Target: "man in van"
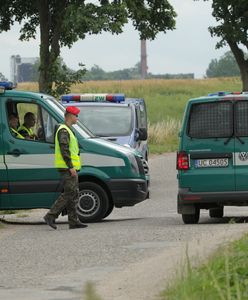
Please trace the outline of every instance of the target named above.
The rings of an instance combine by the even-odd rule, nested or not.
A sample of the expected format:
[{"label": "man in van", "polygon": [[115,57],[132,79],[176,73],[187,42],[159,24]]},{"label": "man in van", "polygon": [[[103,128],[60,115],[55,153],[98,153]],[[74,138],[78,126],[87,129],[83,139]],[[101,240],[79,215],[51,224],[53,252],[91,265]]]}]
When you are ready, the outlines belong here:
[{"label": "man in van", "polygon": [[27,112],[24,117],[24,123],[18,128],[18,132],[24,137],[28,139],[35,140],[37,140],[38,139],[36,135],[34,133],[32,129],[34,126],[36,122],[36,120],[35,115],[31,112]]},{"label": "man in van", "polygon": [[78,142],[74,134],[72,129],[72,125],[77,123],[77,119],[80,109],[76,107],[72,106],[67,106],[65,114],[65,124],[61,124],[58,129],[55,136],[55,166],[60,173],[63,184],[64,191],[58,198],[53,205],[49,211],[44,217],[45,222],[54,229],[56,229],[55,221],[63,210],[66,208],[68,215],[69,229],[84,228],[88,226],[81,223],[78,219],[76,210],[76,206],[79,200],[78,178],[77,171],[79,171],[81,167],[80,157],[79,152]]},{"label": "man in van", "polygon": [[17,130],[19,121],[16,115],[12,114],[10,114],[8,118],[9,120],[9,124],[11,131],[12,134],[16,137],[21,139],[25,139],[24,138]]}]

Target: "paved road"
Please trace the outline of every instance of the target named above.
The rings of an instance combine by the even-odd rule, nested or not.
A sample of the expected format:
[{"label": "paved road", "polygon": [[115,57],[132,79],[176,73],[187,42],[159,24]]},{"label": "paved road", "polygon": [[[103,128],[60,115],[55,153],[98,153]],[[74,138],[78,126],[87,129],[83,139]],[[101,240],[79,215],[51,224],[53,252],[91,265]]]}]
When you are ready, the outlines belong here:
[{"label": "paved road", "polygon": [[[181,218],[176,212],[176,200],[177,186],[175,166],[175,153],[163,155],[152,157],[150,161],[151,177],[151,199],[139,204],[132,208],[115,209],[111,215],[103,222],[92,224],[86,229],[68,230],[68,225],[61,219],[62,223],[58,225],[58,230],[54,231],[41,221],[45,210],[40,210],[30,213],[28,217],[19,219],[25,225],[15,224],[5,224],[3,229],[0,229],[0,299],[11,300],[52,300],[65,299],[76,300],[83,299],[83,287],[87,281],[93,281],[106,300],[128,299],[135,300],[151,299],[154,292],[149,287],[150,293],[146,291],[146,280],[154,281],[153,289],[159,281],[156,277],[160,276],[158,270],[162,265],[165,273],[169,273],[170,256],[176,260],[180,257],[171,255],[177,253],[186,243],[192,245],[197,241],[223,240],[223,234],[229,232],[232,237],[248,229],[247,224],[241,224],[247,219],[238,217],[239,224],[229,224],[230,217],[248,215],[248,208],[227,209],[226,215],[230,216],[219,220],[210,219],[207,212],[201,214],[200,225],[183,225]],[[130,285],[135,286],[137,280],[137,289],[132,293]],[[29,220],[37,222],[39,224],[29,224]],[[139,291],[143,287],[143,291]]]}]

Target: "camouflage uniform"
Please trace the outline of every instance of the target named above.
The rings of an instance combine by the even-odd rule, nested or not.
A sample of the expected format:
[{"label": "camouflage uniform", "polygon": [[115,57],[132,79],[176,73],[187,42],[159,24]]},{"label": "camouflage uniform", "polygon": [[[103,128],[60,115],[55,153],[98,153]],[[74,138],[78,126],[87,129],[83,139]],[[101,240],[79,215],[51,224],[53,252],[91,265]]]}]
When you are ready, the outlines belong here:
[{"label": "camouflage uniform", "polygon": [[74,225],[79,223],[76,211],[76,206],[79,200],[78,176],[75,177],[71,176],[69,169],[73,168],[73,166],[70,155],[69,144],[70,139],[68,131],[63,128],[58,131],[58,137],[60,148],[61,153],[63,158],[65,162],[68,167],[68,169],[57,169],[60,173],[61,177],[61,183],[64,189],[63,193],[57,199],[47,214],[51,216],[56,219],[65,208],[68,214],[68,219],[69,225]]}]

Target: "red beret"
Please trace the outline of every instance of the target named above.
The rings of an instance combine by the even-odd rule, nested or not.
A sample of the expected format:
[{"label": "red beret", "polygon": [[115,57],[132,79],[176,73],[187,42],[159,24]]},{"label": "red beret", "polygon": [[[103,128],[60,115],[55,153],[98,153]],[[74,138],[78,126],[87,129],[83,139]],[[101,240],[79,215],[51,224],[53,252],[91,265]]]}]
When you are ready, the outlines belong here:
[{"label": "red beret", "polygon": [[78,115],[80,113],[80,109],[78,107],[74,106],[68,106],[67,108],[66,106],[66,110],[69,114],[70,113],[74,115]]}]

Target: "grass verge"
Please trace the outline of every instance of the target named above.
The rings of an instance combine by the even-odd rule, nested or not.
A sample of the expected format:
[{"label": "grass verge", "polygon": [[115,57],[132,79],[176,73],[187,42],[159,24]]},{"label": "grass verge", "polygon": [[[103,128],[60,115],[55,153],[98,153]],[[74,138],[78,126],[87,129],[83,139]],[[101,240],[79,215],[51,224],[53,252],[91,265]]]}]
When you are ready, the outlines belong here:
[{"label": "grass verge", "polygon": [[165,291],[163,291],[159,299],[164,300],[234,300],[243,300],[248,299],[248,261],[247,257],[248,239],[248,235],[245,235],[243,238],[219,249],[205,264],[198,268],[192,268],[189,261],[187,262],[186,272],[182,271],[182,275],[178,277],[176,281],[171,284]]}]

